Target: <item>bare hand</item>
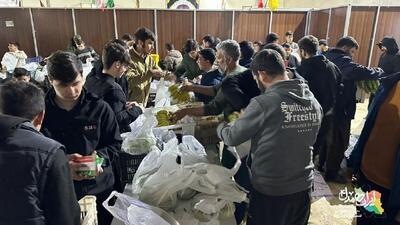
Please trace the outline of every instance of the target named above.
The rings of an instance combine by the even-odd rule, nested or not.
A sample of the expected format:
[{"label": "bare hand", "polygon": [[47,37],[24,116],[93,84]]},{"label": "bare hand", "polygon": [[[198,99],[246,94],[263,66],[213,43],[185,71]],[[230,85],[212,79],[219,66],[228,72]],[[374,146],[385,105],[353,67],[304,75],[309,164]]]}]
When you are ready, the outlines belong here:
[{"label": "bare hand", "polygon": [[193,91],[193,84],[189,82],[185,82],[181,88],[180,89],[181,91],[185,91],[188,92]]},{"label": "bare hand", "polygon": [[159,69],[157,70],[153,70],[151,71],[154,77],[158,77],[159,78],[164,76],[165,74],[166,73]]},{"label": "bare hand", "polygon": [[188,115],[188,109],[181,109],[177,111],[173,114],[174,119],[177,121],[181,119],[187,115]]},{"label": "bare hand", "polygon": [[164,78],[167,82],[168,81],[176,82],[177,78],[176,75],[175,75],[172,73],[167,73]]},{"label": "bare hand", "polygon": [[134,102],[127,102],[126,105],[128,109],[130,109],[135,106],[140,108],[142,111],[143,112],[145,108],[144,109],[143,105],[133,101]]}]

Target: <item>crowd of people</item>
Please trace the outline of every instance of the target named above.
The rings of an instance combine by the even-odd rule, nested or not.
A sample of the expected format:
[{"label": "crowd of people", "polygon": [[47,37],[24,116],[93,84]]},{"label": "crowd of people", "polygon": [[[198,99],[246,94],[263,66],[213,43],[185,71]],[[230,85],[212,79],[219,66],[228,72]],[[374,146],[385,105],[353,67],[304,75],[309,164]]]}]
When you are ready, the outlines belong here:
[{"label": "crowd of people", "polygon": [[[310,214],[310,199],[315,169],[322,173],[327,182],[350,183],[346,173],[340,166],[349,143],[351,122],[356,112],[356,82],[362,80],[380,80],[381,85],[370,104],[370,109],[361,135],[348,161],[354,175],[353,183],[364,191],[379,190],[385,213],[379,216],[358,207],[362,214],[357,220],[357,224],[400,224],[400,52],[394,37],[385,37],[378,45],[382,52],[378,68],[370,68],[357,63],[352,59],[360,46],[352,36],[343,37],[332,47],[328,47],[327,41],[307,34],[295,43],[293,31],[286,32],[284,41],[275,33],[268,33],[264,42],[222,40],[211,35],[205,36],[200,43],[193,39],[186,40],[181,52],[175,48],[174,43],[166,43],[166,57],[157,64],[150,55],[154,50],[156,35],[150,30],[142,26],[132,34],[107,42],[99,55],[77,35],[72,38],[66,51],[57,51],[46,58],[48,76],[45,82],[37,83],[23,67],[27,57],[16,42],[11,42],[1,62],[3,72],[8,75],[0,84],[0,177],[3,183],[0,192],[3,202],[0,206],[0,224],[79,225],[79,207],[77,201],[86,195],[96,195],[99,225],[111,225],[112,217],[101,204],[115,189],[122,192],[126,184],[122,183],[118,169],[122,141],[120,133],[131,131],[130,125],[149,105],[150,86],[153,80],[163,79],[182,83],[181,90],[194,92],[197,100],[203,102],[202,106],[180,109],[173,115],[178,119],[188,116],[198,117],[222,114],[226,120],[217,127],[217,135],[224,143],[221,164],[229,169],[235,165],[235,158],[227,148],[236,148],[243,162],[235,176],[235,181],[249,192],[249,203],[237,203],[235,213],[237,225],[247,220],[247,225],[268,225],[307,224]],[[94,154],[104,159],[101,167],[93,177],[78,173],[82,157]],[[90,62],[94,67],[87,77],[83,77],[83,65]],[[228,119],[234,112],[240,115],[234,123]]]}]

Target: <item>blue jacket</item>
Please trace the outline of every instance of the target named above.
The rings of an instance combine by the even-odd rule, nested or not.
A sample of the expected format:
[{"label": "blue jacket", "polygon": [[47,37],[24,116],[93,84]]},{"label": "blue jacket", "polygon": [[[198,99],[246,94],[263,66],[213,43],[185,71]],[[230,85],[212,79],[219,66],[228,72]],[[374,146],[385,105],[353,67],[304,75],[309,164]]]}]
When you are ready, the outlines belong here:
[{"label": "blue jacket", "polygon": [[[205,86],[214,86],[222,82],[223,76],[218,69],[214,69],[214,70],[204,73],[202,76],[200,85]],[[197,99],[202,102],[206,104],[208,104],[213,98],[214,97],[204,95],[202,94],[196,94]]]},{"label": "blue jacket", "polygon": [[326,58],[335,64],[340,70],[342,74],[343,90],[343,94],[340,99],[337,99],[337,104],[343,105],[344,108],[343,115],[345,119],[349,120],[353,119],[355,114],[356,108],[356,81],[363,80],[375,80],[384,74],[383,70],[379,68],[373,69],[374,68],[369,68],[354,62],[351,56],[347,54],[343,51],[339,49],[334,48],[325,53]]},{"label": "blue jacket", "polygon": [[[374,125],[376,117],[379,111],[380,107],[387,97],[391,90],[393,86],[397,84],[400,80],[400,72],[381,79],[381,85],[376,93],[368,114],[366,121],[359,139],[350,157],[350,162],[351,160],[353,167],[355,173],[360,170],[363,154],[364,148],[369,138],[370,133]],[[395,174],[393,182],[393,186],[391,189],[391,195],[389,201],[389,205],[393,207],[400,207],[400,146],[399,146],[395,164]]]}]

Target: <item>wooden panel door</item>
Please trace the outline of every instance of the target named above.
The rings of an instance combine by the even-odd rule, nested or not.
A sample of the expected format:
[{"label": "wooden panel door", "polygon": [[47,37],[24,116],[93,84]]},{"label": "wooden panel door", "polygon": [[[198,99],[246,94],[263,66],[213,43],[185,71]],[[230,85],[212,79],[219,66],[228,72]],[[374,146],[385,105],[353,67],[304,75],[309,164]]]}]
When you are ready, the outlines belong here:
[{"label": "wooden panel door", "polygon": [[254,12],[246,12],[235,12],[234,31],[234,35],[233,39],[237,40],[238,42],[245,41],[258,41],[265,42],[266,37],[269,32],[270,16],[270,12],[266,11]]},{"label": "wooden panel door", "polygon": [[[20,44],[20,50],[22,50],[30,57],[34,57],[35,55],[34,45],[31,25],[29,9],[15,8],[1,8],[0,11],[0,57],[3,57],[3,54],[8,51],[8,43],[16,41]],[[11,21],[14,23],[14,27],[6,27],[6,21]]]},{"label": "wooden panel door", "polygon": [[107,42],[115,38],[114,20],[113,15],[113,10],[109,10],[91,9],[75,9],[75,17],[77,33],[81,35],[84,42],[88,45],[92,46],[98,54],[101,54],[102,49]]},{"label": "wooden panel door", "polygon": [[196,40],[200,42],[204,36],[209,34],[218,37],[222,40],[229,39],[231,38],[232,30],[232,12],[228,11],[224,12],[208,11],[197,11],[196,14]]},{"label": "wooden panel door", "polygon": [[[379,42],[386,36],[393,36],[396,40],[399,45],[400,45],[400,7],[395,7],[385,8],[381,7],[377,25],[377,31],[375,37],[375,41],[374,45]],[[373,48],[373,52],[371,66],[378,66],[379,58],[381,54],[381,53],[380,49],[375,46]]]},{"label": "wooden panel door", "polygon": [[372,42],[373,30],[377,8],[378,7],[352,7],[348,35],[354,37],[358,42],[360,47],[357,52],[353,59],[357,62],[363,65],[368,65],[369,53]]},{"label": "wooden panel door", "polygon": [[306,21],[306,12],[274,12],[272,16],[272,28],[271,32],[273,32],[277,33],[280,37],[280,43],[286,42],[285,41],[285,33],[290,30],[294,33],[294,41],[296,42],[303,37],[304,37],[305,33]]},{"label": "wooden panel door", "polygon": [[56,50],[66,50],[67,47],[70,40],[74,34],[73,28],[72,9],[32,9],[33,18],[36,32],[36,37],[39,55],[46,57]]},{"label": "wooden panel door", "polygon": [[159,46],[158,53],[162,59],[166,55],[165,44],[170,42],[174,44],[177,50],[181,51],[183,47],[186,40],[194,38],[193,35],[194,24],[193,19],[193,11],[171,11],[161,10],[157,12],[157,34],[158,48]]}]

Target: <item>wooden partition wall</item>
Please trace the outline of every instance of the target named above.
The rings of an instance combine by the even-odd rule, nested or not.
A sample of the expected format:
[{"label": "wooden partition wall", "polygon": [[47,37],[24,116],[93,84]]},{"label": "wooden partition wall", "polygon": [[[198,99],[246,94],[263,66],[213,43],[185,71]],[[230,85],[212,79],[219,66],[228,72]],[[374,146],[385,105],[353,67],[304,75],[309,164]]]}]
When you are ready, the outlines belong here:
[{"label": "wooden partition wall", "polygon": [[346,20],[346,15],[347,7],[338,7],[340,8],[335,8],[331,9],[331,15],[329,23],[328,38],[327,40],[329,45],[334,46],[341,37],[343,37],[344,33],[344,29]]},{"label": "wooden partition wall", "polygon": [[277,33],[280,37],[280,42],[285,42],[285,33],[290,30],[290,31],[294,32],[294,41],[298,41],[300,39],[305,35],[306,21],[306,16],[307,14],[303,12],[275,12],[277,13],[273,13],[273,15],[271,31]]},{"label": "wooden partition wall", "polygon": [[192,39],[194,35],[194,18],[193,11],[170,11],[165,10],[157,12],[157,33],[158,49],[158,53],[162,59],[165,55],[166,51],[165,46],[166,43],[170,42],[174,44],[178,50],[182,50],[183,45],[187,39]]},{"label": "wooden partition wall", "polygon": [[[8,51],[8,42],[15,41],[19,42],[20,48],[24,50],[27,54],[33,56],[35,55],[35,51],[33,43],[33,38],[31,25],[30,18],[30,13],[29,9],[11,9],[1,8],[0,11],[0,54],[0,58],[4,52]],[[14,27],[6,27],[5,22],[7,21],[14,21]]]},{"label": "wooden partition wall", "polygon": [[370,46],[374,44],[372,42],[373,36],[373,32],[375,20],[376,13],[377,7],[353,7],[352,9],[348,34],[356,39],[360,46],[360,47],[353,59],[357,62],[363,65],[368,65],[369,56],[370,52]]},{"label": "wooden partition wall", "polygon": [[311,17],[309,33],[312,34],[319,39],[326,39],[327,37],[327,32],[329,20],[329,17],[330,9],[325,9],[327,10],[313,11],[311,13]]},{"label": "wooden partition wall", "polygon": [[[111,39],[119,37],[126,33],[133,35],[137,28],[144,26],[152,30],[157,35],[156,52],[163,58],[165,54],[165,43],[172,42],[176,48],[181,51],[186,40],[193,38],[200,42],[205,35],[210,34],[218,37],[223,40],[228,39],[258,41],[264,41],[267,34],[272,31],[279,34],[283,43],[285,31],[291,30],[295,32],[295,41],[304,36],[306,25],[307,11],[280,11],[271,13],[267,11],[204,11],[130,9],[108,9],[104,10],[94,9],[54,9],[34,8],[30,9],[20,8],[0,8],[0,48],[0,52],[5,52],[9,41],[17,41],[21,43],[21,48],[31,57],[38,55],[45,57],[57,50],[65,50],[70,40],[74,34],[80,34],[85,42],[100,53],[104,44]],[[5,27],[5,21],[14,21],[14,27]],[[35,32],[31,31],[33,27]]]},{"label": "wooden partition wall", "polygon": [[381,7],[379,13],[379,15],[377,23],[378,25],[376,31],[374,45],[372,45],[373,49],[371,66],[378,66],[379,57],[381,54],[380,50],[377,48],[375,44],[382,40],[383,37],[388,36],[392,36],[396,38],[398,44],[400,45],[400,7],[390,7],[392,8]]},{"label": "wooden partition wall", "polygon": [[196,14],[196,40],[201,41],[204,36],[211,34],[218,37],[222,39],[222,40],[231,38],[232,34],[232,17],[233,11],[227,11],[223,12],[219,11],[197,11]]},{"label": "wooden partition wall", "polygon": [[[358,42],[360,47],[354,57],[354,60],[359,63],[368,66],[377,67],[381,53],[382,53],[376,45],[378,43],[386,36],[393,36],[400,45],[400,7],[388,7],[366,6],[349,6],[345,7],[341,7],[316,11],[312,11],[311,14],[309,33],[319,38],[327,38],[329,46],[335,46],[336,43],[342,36],[347,35],[354,37]],[[350,9],[350,14],[345,13]],[[345,26],[347,22],[349,26]],[[331,14],[329,17],[329,11]]]},{"label": "wooden partition wall", "polygon": [[125,34],[129,34],[133,35],[138,28],[142,27],[146,27],[155,32],[154,21],[154,10],[134,10],[128,9],[124,10],[120,9],[122,10],[116,10],[116,16],[118,36],[120,38]]},{"label": "wooden partition wall", "polygon": [[235,16],[234,33],[233,38],[239,42],[246,40],[251,41],[260,41],[264,42],[267,34],[269,33],[270,19],[270,12],[235,12]]},{"label": "wooden partition wall", "polygon": [[[36,37],[38,50],[44,58],[49,55],[55,50],[59,50],[67,48],[68,43],[74,34],[73,22],[71,9],[32,9],[33,19],[35,22]],[[61,29],[64,32],[60,32]]]}]

